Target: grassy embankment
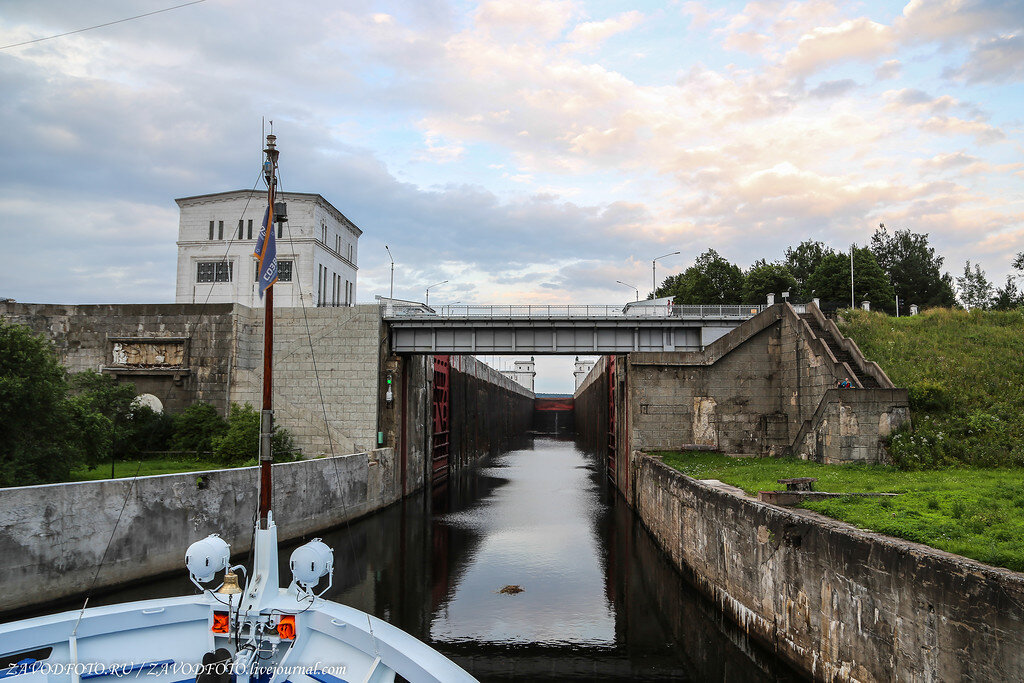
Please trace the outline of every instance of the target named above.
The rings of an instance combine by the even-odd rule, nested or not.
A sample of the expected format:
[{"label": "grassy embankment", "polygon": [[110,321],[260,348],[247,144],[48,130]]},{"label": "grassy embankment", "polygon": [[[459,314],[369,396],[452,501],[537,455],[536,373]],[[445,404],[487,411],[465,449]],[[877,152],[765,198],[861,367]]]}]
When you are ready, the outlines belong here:
[{"label": "grassy embankment", "polygon": [[[130,478],[136,476],[145,476],[222,469],[227,465],[211,461],[199,460],[192,458],[158,458],[138,461],[116,461],[114,469],[114,478]],[[111,468],[109,462],[91,470],[84,466],[72,470],[68,481],[87,481],[111,479]]]},{"label": "grassy embankment", "polygon": [[896,385],[909,388],[914,429],[894,435],[889,446],[897,466],[824,465],[791,459],[733,459],[717,454],[665,454],[665,462],[694,477],[719,479],[755,494],[759,490],[777,490],[779,477],[818,476],[817,490],[838,492],[869,491],[901,493],[897,498],[839,498],[803,506],[864,528],[919,542],[998,566],[1024,571],[1024,435],[1024,313],[970,312],[935,309],[914,317],[895,319],[879,313],[844,312],[843,333],[855,339],[867,358],[879,363]]}]

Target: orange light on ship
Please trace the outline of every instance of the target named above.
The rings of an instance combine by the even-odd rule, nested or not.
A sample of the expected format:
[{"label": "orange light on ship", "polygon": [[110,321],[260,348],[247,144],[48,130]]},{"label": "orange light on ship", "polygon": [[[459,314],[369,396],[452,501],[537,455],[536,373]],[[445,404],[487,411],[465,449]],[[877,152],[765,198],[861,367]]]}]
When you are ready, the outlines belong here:
[{"label": "orange light on ship", "polygon": [[282,640],[294,640],[296,635],[295,618],[293,615],[285,615],[287,616],[282,616],[277,626],[277,631]]}]

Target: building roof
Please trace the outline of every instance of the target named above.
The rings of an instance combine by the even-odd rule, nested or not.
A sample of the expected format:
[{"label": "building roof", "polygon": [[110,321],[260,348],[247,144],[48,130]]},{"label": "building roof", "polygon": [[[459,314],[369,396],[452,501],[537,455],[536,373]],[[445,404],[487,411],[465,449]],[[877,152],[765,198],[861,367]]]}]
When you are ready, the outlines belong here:
[{"label": "building roof", "polygon": [[[325,207],[330,213],[334,214],[335,218],[355,232],[358,237],[364,232],[319,193],[279,192],[277,196],[283,200],[293,199],[298,200],[310,200]],[[175,199],[179,208],[186,205],[248,197],[256,195],[263,195],[263,191],[257,192],[253,190],[235,190],[229,191],[184,197]]]}]

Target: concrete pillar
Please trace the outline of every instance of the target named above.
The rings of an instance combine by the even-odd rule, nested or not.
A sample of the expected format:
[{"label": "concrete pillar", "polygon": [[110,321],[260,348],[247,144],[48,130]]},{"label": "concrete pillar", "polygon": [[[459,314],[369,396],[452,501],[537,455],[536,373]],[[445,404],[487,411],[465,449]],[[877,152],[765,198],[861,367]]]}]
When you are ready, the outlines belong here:
[{"label": "concrete pillar", "polygon": [[774,305],[775,301],[775,294],[770,292],[767,296],[767,303],[769,306]]},{"label": "concrete pillar", "polygon": [[815,306],[816,307],[820,309],[820,299],[816,297],[812,299]]},{"label": "concrete pillar", "polygon": [[861,305],[862,309],[866,311],[870,311],[870,302],[868,301],[862,301]]},{"label": "concrete pillar", "polygon": [[918,305],[914,304],[913,303],[910,307],[910,315],[916,315],[920,312],[919,311]]}]

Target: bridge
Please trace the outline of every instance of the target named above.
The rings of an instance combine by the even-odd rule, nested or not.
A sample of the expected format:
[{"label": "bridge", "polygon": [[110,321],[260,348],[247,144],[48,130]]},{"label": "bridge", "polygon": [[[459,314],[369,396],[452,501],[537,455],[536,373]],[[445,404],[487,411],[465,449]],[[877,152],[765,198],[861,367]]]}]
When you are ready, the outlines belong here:
[{"label": "bridge", "polygon": [[422,304],[381,299],[381,315],[389,330],[392,350],[397,353],[450,354],[612,354],[642,351],[698,351],[763,310],[763,305],[676,306],[633,304],[625,306],[593,305],[447,305],[434,309]]}]

